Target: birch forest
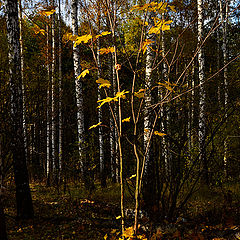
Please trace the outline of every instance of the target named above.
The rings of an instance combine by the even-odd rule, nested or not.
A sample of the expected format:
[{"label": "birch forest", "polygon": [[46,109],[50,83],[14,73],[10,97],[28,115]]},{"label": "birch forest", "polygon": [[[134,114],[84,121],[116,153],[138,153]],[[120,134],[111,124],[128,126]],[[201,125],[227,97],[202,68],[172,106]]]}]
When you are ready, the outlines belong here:
[{"label": "birch forest", "polygon": [[146,240],[240,240],[240,2],[236,0],[88,0],[0,0],[0,240],[76,239],[131,240],[139,239]]}]

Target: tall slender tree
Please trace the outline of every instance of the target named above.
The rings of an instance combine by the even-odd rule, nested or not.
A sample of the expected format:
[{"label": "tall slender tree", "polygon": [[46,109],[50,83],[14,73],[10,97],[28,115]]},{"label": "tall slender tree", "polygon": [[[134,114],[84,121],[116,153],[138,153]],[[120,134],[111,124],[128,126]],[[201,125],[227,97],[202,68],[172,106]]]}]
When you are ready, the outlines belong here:
[{"label": "tall slender tree", "polygon": [[[58,181],[57,180],[58,157],[57,138],[57,121],[58,119],[57,114],[58,114],[56,98],[56,49],[56,38],[55,40],[56,34],[56,29],[55,12],[51,15],[52,27],[51,31],[52,33],[52,66],[51,70],[52,70],[51,76],[51,80],[52,88],[51,86],[52,92],[51,96],[52,98],[52,116],[51,114],[52,120],[52,150],[53,166],[53,170],[54,182]],[[52,3],[52,7],[56,8],[55,7],[55,0],[53,0]]]},{"label": "tall slender tree", "polygon": [[34,213],[33,210],[32,200],[29,185],[28,172],[26,164],[26,158],[24,146],[23,119],[23,108],[22,87],[21,68],[20,45],[19,39],[20,39],[19,23],[18,14],[18,4],[17,0],[6,0],[6,10],[7,30],[9,57],[9,84],[11,96],[11,123],[12,127],[11,136],[11,148],[13,160],[14,173],[16,188],[17,216],[17,218],[22,219],[27,219],[32,218]]},{"label": "tall slender tree", "polygon": [[[83,86],[82,81],[80,77],[81,71],[80,58],[79,45],[73,45],[73,61],[74,67],[75,87],[75,91],[77,110],[77,127],[78,141],[78,145],[80,161],[80,168],[83,173],[84,161],[83,162],[84,155],[83,147],[84,143],[84,121],[83,90]],[[72,0],[71,5],[72,28],[73,34],[77,36],[78,34],[78,0]]]},{"label": "tall slender tree", "polygon": [[50,63],[50,40],[49,27],[48,22],[46,26],[47,44],[46,60],[47,70],[47,96],[46,123],[47,127],[46,136],[47,140],[46,138],[46,170],[47,184],[50,184],[50,177],[52,169],[52,146],[51,142],[52,138],[52,129],[51,112],[52,114],[51,107],[51,77],[50,68],[51,70]]},{"label": "tall slender tree", "polygon": [[[228,91],[228,69],[226,65],[227,63],[227,30],[228,22],[229,4],[229,0],[226,0],[225,3],[225,14],[223,8],[222,0],[219,0],[220,14],[221,22],[223,22],[222,31],[222,44],[223,60],[224,70],[223,75],[224,81],[223,79],[224,91],[224,103],[225,115],[226,119],[228,118],[227,109],[229,100]],[[227,136],[224,142],[224,160],[223,158],[224,165],[224,169],[226,175],[227,173],[227,150],[228,152],[227,145]]]},{"label": "tall slender tree", "polygon": [[[103,129],[100,125],[98,134],[99,134],[98,138],[99,142],[99,159],[100,167],[101,183],[102,187],[105,187],[106,185],[105,165],[104,156],[104,150],[103,133]],[[98,38],[97,41],[97,64],[98,70],[97,74],[98,76],[98,80],[101,76],[101,68],[100,49],[100,38]],[[98,31],[100,35],[101,27],[101,15],[100,2],[98,2],[98,6],[97,13],[98,14],[97,19]],[[102,108],[99,108],[98,111],[98,122],[102,122]],[[98,89],[98,99],[99,101],[101,99],[101,95],[99,87]]]},{"label": "tall slender tree", "polygon": [[62,32],[61,15],[61,0],[58,1],[59,15],[58,27],[59,29],[58,39],[59,49],[59,54],[58,58],[59,64],[59,71],[58,69],[59,75],[59,107],[58,105],[59,111],[59,134],[59,144],[58,142],[59,151],[58,149],[59,155],[59,168],[58,177],[60,181],[61,175],[62,166],[63,142],[63,125],[62,104],[62,43],[61,36]]},{"label": "tall slender tree", "polygon": [[[154,164],[153,159],[151,156],[151,152],[152,150],[150,142],[151,135],[150,135],[152,128],[152,117],[153,119],[151,108],[152,103],[153,99],[151,90],[153,82],[153,67],[155,56],[154,50],[156,47],[156,37],[155,33],[147,33],[147,40],[151,42],[147,47],[146,52],[146,56],[145,79],[145,89],[146,89],[144,98],[145,102],[144,111],[144,152],[145,162],[144,177],[143,192],[143,196],[146,206],[146,211],[151,211],[154,201],[153,203],[155,185],[154,170]],[[154,20],[155,14],[153,11],[149,11],[147,17],[148,26],[148,30],[154,26]]]},{"label": "tall slender tree", "polygon": [[199,49],[198,56],[198,75],[200,87],[199,88],[199,128],[198,132],[199,138],[199,142],[200,160],[203,165],[203,180],[207,185],[208,183],[208,167],[206,155],[206,102],[206,92],[204,82],[205,84],[204,77],[204,60],[202,43],[204,31],[203,33],[203,1],[201,0],[197,0],[198,23],[198,45]]}]

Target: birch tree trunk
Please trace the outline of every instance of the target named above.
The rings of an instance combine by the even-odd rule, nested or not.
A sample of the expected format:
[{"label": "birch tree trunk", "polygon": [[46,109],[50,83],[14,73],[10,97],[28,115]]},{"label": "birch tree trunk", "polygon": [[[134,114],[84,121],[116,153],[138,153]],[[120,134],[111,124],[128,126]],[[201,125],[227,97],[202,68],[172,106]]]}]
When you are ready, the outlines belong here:
[{"label": "birch tree trunk", "polygon": [[50,63],[50,57],[49,59],[50,53],[50,44],[49,29],[48,24],[46,28],[47,36],[47,54],[46,52],[47,60],[46,58],[47,66],[47,78],[48,82],[47,91],[47,108],[46,113],[47,117],[47,124],[46,122],[47,128],[47,140],[46,144],[47,148],[46,153],[46,169],[47,183],[49,186],[50,182],[50,177],[52,169],[52,153],[51,149],[52,144],[51,143],[52,135],[51,137],[52,132],[51,109],[51,88]]},{"label": "birch tree trunk", "polygon": [[[57,149],[58,151],[57,144],[57,112],[56,93],[56,51],[55,32],[55,13],[53,13],[51,17],[52,19],[52,70],[51,78],[52,90],[52,117],[52,151],[53,171],[53,179],[56,184],[57,178],[57,170],[58,166],[57,157]],[[55,3],[53,0],[52,4],[55,5]]]},{"label": "birch tree trunk", "polygon": [[[151,92],[152,84],[153,62],[154,62],[155,54],[154,50],[156,46],[156,34],[147,34],[147,40],[153,41],[147,46],[146,55],[146,60],[145,87],[145,96],[144,101],[145,99],[144,114],[144,149],[145,165],[143,179],[144,177],[143,186],[143,198],[146,206],[145,207],[147,211],[151,214],[151,210],[154,204],[155,193],[154,195],[155,187],[154,164],[153,159],[151,156],[151,144],[149,144],[150,138],[150,133],[152,129],[151,110],[150,108],[152,104],[152,96]],[[155,16],[154,12],[148,12],[148,30],[154,25],[154,16]]]},{"label": "birch tree trunk", "polygon": [[204,82],[204,63],[203,48],[201,45],[203,38],[203,4],[202,0],[197,0],[198,23],[198,45],[200,49],[198,53],[198,74],[200,87],[199,90],[199,129],[198,133],[199,137],[199,145],[200,157],[200,161],[203,165],[203,182],[207,184],[208,184],[208,166],[206,156],[206,147],[205,143],[206,139],[206,94]]},{"label": "birch tree trunk", "polygon": [[[106,187],[106,181],[105,170],[104,153],[104,149],[103,134],[103,130],[102,126],[99,126],[98,131],[99,129],[99,159],[100,169],[101,183],[102,187]],[[98,38],[97,41],[97,64],[98,70],[97,75],[98,73],[98,80],[101,76],[101,68],[100,49],[100,38]],[[98,5],[98,34],[100,34],[100,25],[101,25],[100,21],[101,17],[100,8]],[[98,108],[98,122],[102,122],[102,108]],[[98,102],[101,98],[100,90],[98,87]]]},{"label": "birch tree trunk", "polygon": [[[162,155],[164,160],[166,176],[169,175],[170,166],[168,152],[168,147],[167,140],[165,136],[163,136],[162,139]],[[164,60],[166,51],[165,48],[165,41],[164,32],[162,32],[161,37],[161,44],[163,61],[162,68],[162,73],[163,81],[168,81],[167,72],[168,74],[168,68],[165,59]],[[164,122],[164,118],[166,114],[168,115],[168,109],[167,109],[163,106],[162,105],[160,113],[161,119],[161,131],[164,132],[168,129],[168,117],[167,115],[166,118],[166,123]],[[158,93],[160,100],[163,100],[163,93],[161,89],[159,93]]]},{"label": "birch tree trunk", "polygon": [[[109,116],[110,122],[109,121],[110,129],[110,133],[109,137],[110,145],[110,157],[111,171],[111,175],[113,182],[117,182],[116,181],[115,172],[116,174],[115,167],[115,162],[114,157],[115,147],[114,149],[115,143],[114,145],[115,140],[114,127],[114,122],[113,117],[110,112],[110,118]],[[109,68],[109,79],[113,78],[112,77],[112,57],[113,56],[109,55],[109,64],[108,62]]]},{"label": "birch tree trunk", "polygon": [[13,164],[16,189],[17,214],[17,218],[22,219],[28,219],[33,218],[33,208],[31,195],[29,185],[28,173],[26,163],[26,158],[24,146],[23,119],[23,108],[22,89],[21,68],[20,45],[19,41],[20,37],[18,14],[18,5],[17,0],[6,0],[6,9],[7,31],[9,54],[9,84],[11,95],[11,123],[12,127],[11,138],[11,148],[13,159]]},{"label": "birch tree trunk", "polygon": [[22,30],[22,5],[21,0],[19,0],[19,22],[20,40],[19,38],[20,44],[20,48],[21,66],[21,71],[22,83],[22,87],[23,105],[23,124],[24,140],[24,144],[26,159],[26,163],[28,160],[27,147],[27,133],[26,116],[26,108],[25,101],[26,103],[24,80],[24,65],[23,48]]},{"label": "birch tree trunk", "polygon": [[[78,145],[80,161],[80,168],[83,174],[83,171],[84,163],[83,158],[84,158],[83,154],[84,134],[84,121],[83,100],[83,88],[81,78],[76,78],[80,75],[81,71],[80,58],[79,46],[74,46],[73,44],[73,59],[74,67],[75,87],[75,92],[77,108],[77,127],[78,141]],[[77,24],[78,18],[78,0],[72,0],[71,6],[72,14],[71,12],[72,20],[72,30],[74,35],[78,35],[78,22]]]},{"label": "birch tree trunk", "polygon": [[[119,162],[118,149],[118,145],[117,141],[118,137],[118,133],[116,127],[114,127],[114,147],[115,147],[114,151],[114,155],[115,161],[114,160],[115,168],[115,172],[116,182],[119,182]],[[115,67],[116,63],[115,62],[114,53],[112,53],[112,72],[113,90],[113,95],[115,96],[117,92],[117,88],[116,75]],[[117,116],[117,106],[118,105],[114,104],[113,112],[115,117]],[[113,46],[115,50],[115,43]],[[115,39],[115,36],[113,36],[113,39]],[[117,117],[116,120],[117,122]]]},{"label": "birch tree trunk", "polygon": [[58,40],[59,48],[59,107],[59,121],[59,144],[58,142],[59,151],[58,149],[59,155],[59,170],[58,174],[59,182],[61,178],[62,163],[63,145],[63,128],[62,124],[63,120],[62,109],[62,43],[61,36],[62,32],[61,19],[61,1],[59,0],[58,4],[59,12],[59,26],[58,24],[59,30]]},{"label": "birch tree trunk", "polygon": [[[224,18],[224,14],[222,4],[222,0],[220,0],[219,3],[220,8],[220,12],[221,22],[223,22],[222,33],[222,39],[223,39],[222,43],[223,61],[223,65],[225,66],[227,63],[228,56],[227,55],[227,30],[228,20],[229,4],[229,0],[226,0],[225,3],[225,20]],[[227,75],[228,70],[227,67],[224,67],[224,74],[223,72],[224,81],[223,79],[224,89],[224,104],[225,116],[227,120],[228,114],[227,116],[228,98],[228,82]],[[223,158],[224,170],[226,176],[227,174],[227,153],[228,149],[227,144],[227,136],[224,142],[224,160]]]}]

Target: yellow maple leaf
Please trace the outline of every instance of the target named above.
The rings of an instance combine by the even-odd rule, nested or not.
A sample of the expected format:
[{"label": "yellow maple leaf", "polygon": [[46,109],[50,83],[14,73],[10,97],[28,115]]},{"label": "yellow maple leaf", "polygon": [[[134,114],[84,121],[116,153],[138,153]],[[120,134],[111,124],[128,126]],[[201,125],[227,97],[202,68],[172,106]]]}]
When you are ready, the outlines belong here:
[{"label": "yellow maple leaf", "polygon": [[45,35],[46,31],[45,30],[40,28],[38,25],[34,24],[33,30],[35,34],[39,34],[39,33],[43,35]]},{"label": "yellow maple leaf", "polygon": [[132,117],[130,117],[123,119],[122,122],[130,122],[130,118]]},{"label": "yellow maple leaf", "polygon": [[104,54],[113,53],[114,51],[114,47],[110,47],[106,48],[101,48],[99,51],[100,54]]},{"label": "yellow maple leaf", "polygon": [[102,87],[107,87],[108,88],[112,85],[109,83],[103,83],[105,84],[101,84],[99,87],[100,90]]},{"label": "yellow maple leaf", "polygon": [[139,98],[143,98],[145,94],[145,89],[140,89],[139,91],[134,93],[134,97],[135,96]]},{"label": "yellow maple leaf", "polygon": [[96,79],[96,83],[100,84],[99,89],[101,89],[103,87],[107,87],[108,89],[111,85],[109,81],[101,78],[100,77],[97,81]]},{"label": "yellow maple leaf", "polygon": [[130,92],[128,91],[123,90],[122,92],[117,92],[115,97],[117,98],[121,98],[125,99],[127,97],[124,95]]},{"label": "yellow maple leaf", "polygon": [[136,177],[136,174],[135,174],[130,177],[128,178],[131,179]]},{"label": "yellow maple leaf", "polygon": [[111,34],[111,32],[107,31],[103,32],[102,33],[95,36],[95,39],[97,39],[97,38]]},{"label": "yellow maple leaf", "polygon": [[76,78],[79,79],[82,77],[84,78],[86,75],[87,74],[89,74],[89,70],[87,69],[86,69]]},{"label": "yellow maple leaf", "polygon": [[174,12],[176,12],[175,6],[171,5],[168,5],[169,8]]},{"label": "yellow maple leaf", "polygon": [[132,237],[134,233],[134,231],[133,227],[130,227],[126,229],[125,230],[123,234],[123,236],[129,238],[127,237]]},{"label": "yellow maple leaf", "polygon": [[83,42],[83,43],[87,43],[91,38],[92,40],[92,35],[91,34],[87,34],[85,35],[76,37],[75,44],[74,42],[74,47],[75,47]]},{"label": "yellow maple leaf", "polygon": [[153,41],[149,39],[147,39],[143,42],[141,50],[144,52],[142,53],[145,53],[148,45],[152,43],[153,43]]},{"label": "yellow maple leaf", "polygon": [[96,108],[98,108],[102,107],[105,103],[108,103],[112,101],[117,101],[119,100],[115,97],[116,98],[107,97],[107,98],[96,101],[101,104]]},{"label": "yellow maple leaf", "polygon": [[45,16],[49,16],[56,12],[56,10],[54,9],[50,10],[43,10],[39,13]]},{"label": "yellow maple leaf", "polygon": [[71,33],[65,33],[63,36],[62,40],[65,42],[72,41],[76,41],[78,37],[79,36],[74,35]]},{"label": "yellow maple leaf", "polygon": [[103,123],[101,122],[100,122],[95,125],[91,125],[93,126],[89,127],[89,130],[93,128],[95,128]]},{"label": "yellow maple leaf", "polygon": [[154,131],[154,135],[163,136],[167,135],[165,133],[157,132],[159,131]]}]

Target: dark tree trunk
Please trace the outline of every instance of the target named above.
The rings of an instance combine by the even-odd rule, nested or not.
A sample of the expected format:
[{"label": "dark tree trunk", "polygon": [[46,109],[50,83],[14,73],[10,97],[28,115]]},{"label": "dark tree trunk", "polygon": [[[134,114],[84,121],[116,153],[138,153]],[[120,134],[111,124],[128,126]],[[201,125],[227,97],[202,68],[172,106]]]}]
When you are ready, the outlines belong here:
[{"label": "dark tree trunk", "polygon": [[5,218],[4,211],[2,203],[1,196],[0,197],[0,239],[3,240],[7,240],[7,234],[6,229]]},{"label": "dark tree trunk", "polygon": [[24,146],[23,123],[23,113],[22,86],[21,72],[20,49],[20,44],[19,40],[20,36],[19,28],[18,13],[18,9],[17,0],[7,0],[6,3],[7,31],[9,51],[9,83],[11,94],[11,123],[12,127],[11,136],[11,147],[13,159],[14,174],[15,178],[16,190],[17,212],[17,219],[28,219],[33,217],[33,209],[31,195],[29,185],[28,173],[26,163],[26,158]]}]

